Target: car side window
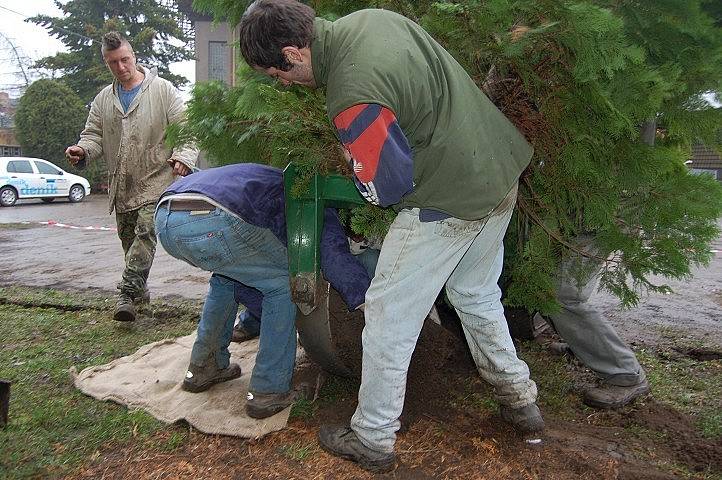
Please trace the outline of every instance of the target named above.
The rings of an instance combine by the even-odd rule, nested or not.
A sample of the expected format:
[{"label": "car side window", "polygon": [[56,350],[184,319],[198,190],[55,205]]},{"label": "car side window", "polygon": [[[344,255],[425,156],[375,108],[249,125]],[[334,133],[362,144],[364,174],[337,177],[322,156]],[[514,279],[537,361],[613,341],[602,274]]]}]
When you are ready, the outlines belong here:
[{"label": "car side window", "polygon": [[40,162],[36,161],[35,164],[41,174],[59,175],[60,173],[59,169],[49,164],[44,162]]},{"label": "car side window", "polygon": [[31,165],[30,161],[24,160],[16,160],[8,162],[8,172],[17,173],[34,173]]}]

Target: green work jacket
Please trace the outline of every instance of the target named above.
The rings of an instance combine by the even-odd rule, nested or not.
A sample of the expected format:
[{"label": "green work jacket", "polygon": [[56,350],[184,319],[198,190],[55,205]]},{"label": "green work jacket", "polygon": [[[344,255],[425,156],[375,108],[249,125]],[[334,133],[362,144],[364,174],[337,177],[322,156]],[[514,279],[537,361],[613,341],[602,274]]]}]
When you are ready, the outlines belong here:
[{"label": "green work jacket", "polygon": [[369,9],[356,12],[332,22],[317,18],[311,49],[313,73],[318,86],[326,89],[327,114],[331,120],[344,110],[357,104],[372,103],[379,104],[393,111],[412,149],[414,165],[414,189],[393,207],[397,210],[414,207],[433,209],[461,219],[474,220],[484,217],[504,198],[529,163],[533,150],[521,134],[481,91],[455,59],[417,24],[398,14],[384,10]]}]

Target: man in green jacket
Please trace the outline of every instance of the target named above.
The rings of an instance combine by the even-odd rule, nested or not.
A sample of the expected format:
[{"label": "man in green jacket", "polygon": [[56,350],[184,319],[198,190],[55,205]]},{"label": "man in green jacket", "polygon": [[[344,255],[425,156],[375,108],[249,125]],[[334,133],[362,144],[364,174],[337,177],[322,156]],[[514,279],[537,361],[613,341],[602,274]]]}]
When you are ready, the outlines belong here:
[{"label": "man in green jacket", "polygon": [[364,197],[374,204],[392,207],[398,214],[384,241],[374,278],[366,296],[362,376],[358,406],[349,426],[322,426],[319,436],[322,447],[334,454],[357,462],[365,469],[380,472],[394,467],[394,446],[404,399],[408,366],[426,316],[442,287],[457,311],[480,375],[494,386],[502,417],[521,431],[541,431],[544,422],[535,403],[537,392],[525,363],[518,358],[506,324],[497,283],[503,264],[503,238],[515,204],[519,176],[531,160],[532,148],[497,108],[483,95],[460,65],[417,24],[396,13],[382,10],[362,10],[332,22],[317,18],[312,8],[293,0],[258,0],[249,6],[240,23],[240,49],[249,65],[283,83],[326,89],[327,112],[353,165],[355,183]]},{"label": "man in green jacket", "polygon": [[98,94],[92,102],[86,125],[77,144],[67,148],[65,154],[71,164],[83,167],[89,162],[103,157],[107,163],[109,180],[109,214],[115,210],[118,233],[125,255],[125,266],[119,287],[119,295],[113,319],[120,321],[135,321],[134,301],[147,301],[149,297],[146,284],[156,248],[156,237],[154,227],[154,210],[159,197],[178,175],[186,176],[195,165],[199,150],[192,146],[170,150],[165,145],[165,130],[169,123],[179,123],[185,119],[185,107],[178,91],[170,82],[157,76],[157,70],[137,65],[131,44],[117,32],[109,32],[103,37],[101,53],[115,80]]}]

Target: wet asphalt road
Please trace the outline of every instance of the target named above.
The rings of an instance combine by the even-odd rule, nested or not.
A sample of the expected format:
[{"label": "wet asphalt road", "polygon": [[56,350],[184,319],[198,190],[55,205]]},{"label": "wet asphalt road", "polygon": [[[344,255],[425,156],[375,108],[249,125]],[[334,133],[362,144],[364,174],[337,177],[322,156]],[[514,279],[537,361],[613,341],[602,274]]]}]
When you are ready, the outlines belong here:
[{"label": "wet asphalt road", "polygon": [[[115,216],[108,214],[108,196],[92,194],[82,202],[73,204],[65,200],[57,200],[49,204],[36,200],[21,201],[13,207],[0,208],[0,285],[15,284],[33,286],[44,286],[70,290],[95,289],[114,292],[124,264],[122,248],[115,229]],[[170,257],[159,244],[149,279],[149,287],[154,297],[162,297],[175,295],[193,299],[203,299],[206,293],[209,274]],[[19,227],[1,224],[17,224],[27,222]],[[40,222],[56,222],[52,225],[45,225]],[[85,228],[75,229],[68,226]]]}]

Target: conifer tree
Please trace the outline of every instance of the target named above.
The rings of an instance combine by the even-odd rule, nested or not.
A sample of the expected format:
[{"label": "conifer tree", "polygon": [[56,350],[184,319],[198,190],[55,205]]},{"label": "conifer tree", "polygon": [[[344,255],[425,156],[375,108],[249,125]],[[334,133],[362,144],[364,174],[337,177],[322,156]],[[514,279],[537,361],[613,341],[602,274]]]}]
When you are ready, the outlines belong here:
[{"label": "conifer tree", "polygon": [[37,67],[59,72],[59,78],[74,90],[85,102],[89,102],[103,87],[112,81],[112,77],[104,63],[100,50],[102,36],[109,31],[118,31],[128,39],[133,47],[139,63],[157,67],[160,75],[179,87],[187,82],[186,78],[170,73],[169,63],[193,59],[192,53],[186,46],[189,40],[180,27],[177,12],[155,0],[73,0],[63,3],[56,0],[55,5],[64,12],[62,17],[53,17],[40,15],[28,19],[46,28],[51,35],[59,39],[67,46],[68,52],[61,52],[37,61]]},{"label": "conifer tree", "polygon": [[[478,85],[533,144],[536,153],[522,179],[517,212],[507,235],[504,284],[506,304],[547,312],[555,310],[554,277],[561,254],[567,249],[606,262],[601,284],[626,306],[634,305],[645,291],[667,291],[669,287],[652,281],[655,276],[680,279],[689,276],[691,267],[710,261],[709,243],[718,236],[717,218],[722,214],[722,186],[710,177],[691,175],[685,165],[692,143],[701,139],[718,149],[722,110],[709,105],[700,95],[722,90],[722,30],[710,12],[712,3],[692,0],[678,2],[517,0],[406,1],[402,0],[310,0],[319,15],[333,18],[367,6],[393,9],[420,23],[455,56]],[[292,160],[308,172],[336,170],[346,172],[323,108],[322,93],[299,89],[279,90],[246,67],[240,69],[238,86],[229,89],[219,84],[197,85],[191,102],[187,128],[175,132],[177,139],[193,138],[221,162],[256,161],[282,166]],[[194,6],[235,24],[249,2],[222,0],[195,0]],[[360,233],[378,233],[390,217],[367,206],[353,216],[353,228]],[[593,232],[597,251],[592,253],[574,245],[575,236]],[[640,130],[651,127],[654,146],[640,141]]]},{"label": "conifer tree", "polygon": [[76,142],[78,133],[83,129],[88,112],[80,98],[66,85],[59,81],[48,79],[40,79],[31,84],[20,99],[15,117],[16,132],[23,151],[27,156],[45,159],[72,173],[77,173],[87,178],[93,186],[105,183],[106,175],[104,162],[94,162],[86,169],[81,171],[68,163],[64,155],[66,147]]}]

